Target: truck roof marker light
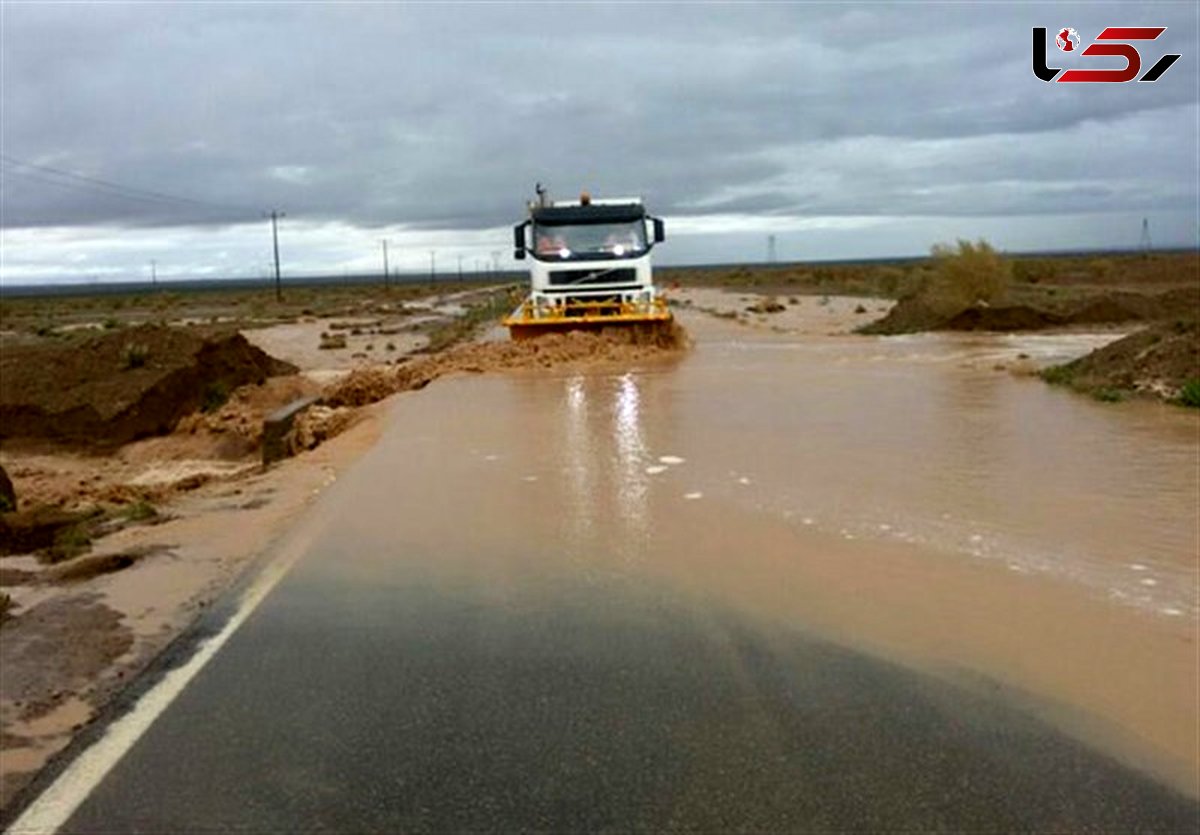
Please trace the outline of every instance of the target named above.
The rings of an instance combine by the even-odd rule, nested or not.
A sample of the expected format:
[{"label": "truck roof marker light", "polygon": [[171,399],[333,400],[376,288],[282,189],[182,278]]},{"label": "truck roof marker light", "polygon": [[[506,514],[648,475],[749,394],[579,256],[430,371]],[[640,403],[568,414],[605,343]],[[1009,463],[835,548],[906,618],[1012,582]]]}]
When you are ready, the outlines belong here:
[{"label": "truck roof marker light", "polygon": [[580,195],[580,205],[586,206],[591,204],[591,197],[590,193],[586,191],[582,191]]}]

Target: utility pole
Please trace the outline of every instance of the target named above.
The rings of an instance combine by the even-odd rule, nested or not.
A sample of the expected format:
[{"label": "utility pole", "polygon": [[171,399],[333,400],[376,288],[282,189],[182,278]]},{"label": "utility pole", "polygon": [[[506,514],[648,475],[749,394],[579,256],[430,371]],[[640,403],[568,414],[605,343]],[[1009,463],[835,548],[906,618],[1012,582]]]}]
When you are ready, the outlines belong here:
[{"label": "utility pole", "polygon": [[389,284],[388,246],[388,242],[385,238],[382,242],[383,270],[384,285],[386,289]]},{"label": "utility pole", "polygon": [[156,288],[157,284],[156,267],[156,260],[152,258],[150,262],[152,282],[152,287]]},{"label": "utility pole", "polygon": [[463,279],[463,272],[462,265],[463,261],[463,257],[460,253],[457,257],[457,265],[458,281],[461,283]]},{"label": "utility pole", "polygon": [[1148,255],[1152,248],[1148,218],[1143,218],[1141,236],[1139,246],[1140,251],[1144,255]]},{"label": "utility pole", "polygon": [[276,301],[282,301],[280,262],[277,231],[277,221],[279,218],[286,217],[286,214],[274,209],[268,214],[264,212],[264,217],[269,217],[271,221],[273,242],[274,258],[275,281]]},{"label": "utility pole", "polygon": [[768,236],[768,263],[772,264],[776,263],[776,236],[772,234]]},{"label": "utility pole", "polygon": [[436,283],[436,251],[430,251],[430,279],[431,283]]}]

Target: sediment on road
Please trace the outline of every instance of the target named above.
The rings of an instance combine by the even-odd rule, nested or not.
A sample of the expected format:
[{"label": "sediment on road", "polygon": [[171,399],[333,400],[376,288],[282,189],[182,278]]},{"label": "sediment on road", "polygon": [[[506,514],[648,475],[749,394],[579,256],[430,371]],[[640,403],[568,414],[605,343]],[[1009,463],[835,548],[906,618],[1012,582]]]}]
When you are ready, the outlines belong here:
[{"label": "sediment on road", "polygon": [[672,357],[688,347],[687,333],[677,322],[650,332],[633,328],[613,327],[594,332],[578,331],[551,334],[525,341],[462,344],[437,355],[415,358],[397,367],[372,367],[356,370],[326,391],[322,400],[330,406],[363,406],[399,392],[420,389],[441,376],[458,372],[478,373],[507,370],[550,368],[567,366],[582,367]]}]

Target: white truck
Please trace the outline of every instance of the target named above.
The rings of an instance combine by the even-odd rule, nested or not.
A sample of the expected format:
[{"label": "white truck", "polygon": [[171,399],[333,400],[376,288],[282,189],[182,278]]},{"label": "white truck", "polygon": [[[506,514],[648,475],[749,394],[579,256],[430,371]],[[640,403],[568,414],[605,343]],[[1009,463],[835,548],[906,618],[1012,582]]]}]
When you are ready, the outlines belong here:
[{"label": "white truck", "polygon": [[513,339],[523,339],[549,332],[617,326],[657,327],[672,320],[671,312],[653,284],[651,249],[665,238],[663,220],[649,215],[639,198],[593,200],[585,191],[577,201],[549,201],[539,184],[537,200],[529,203],[529,218],[514,227],[514,258],[530,260],[530,296],[504,321]]}]

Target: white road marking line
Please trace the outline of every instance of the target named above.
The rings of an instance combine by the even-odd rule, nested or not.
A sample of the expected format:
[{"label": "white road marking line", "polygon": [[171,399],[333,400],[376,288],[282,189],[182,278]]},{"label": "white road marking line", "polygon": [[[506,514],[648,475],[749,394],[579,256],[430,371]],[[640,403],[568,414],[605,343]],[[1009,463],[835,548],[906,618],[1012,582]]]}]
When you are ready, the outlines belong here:
[{"label": "white road marking line", "polygon": [[216,635],[204,640],[185,664],[166,673],[160,682],[143,695],[129,712],[112,723],[99,739],[77,757],[42,794],[37,797],[7,831],[12,835],[51,835],[63,826],[104,778],[215,655],[279,582],[303,552],[303,548],[296,548],[293,554],[283,555],[266,567],[244,595],[237,610]]}]

